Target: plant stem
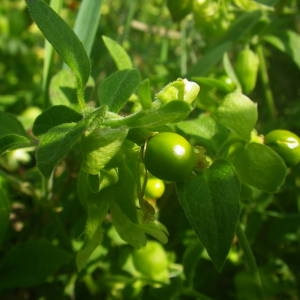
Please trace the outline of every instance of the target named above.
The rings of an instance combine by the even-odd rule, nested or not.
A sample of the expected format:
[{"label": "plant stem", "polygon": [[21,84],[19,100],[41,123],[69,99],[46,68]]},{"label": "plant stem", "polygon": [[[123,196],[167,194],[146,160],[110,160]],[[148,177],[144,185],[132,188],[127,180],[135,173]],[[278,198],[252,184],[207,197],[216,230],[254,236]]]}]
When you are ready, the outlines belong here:
[{"label": "plant stem", "polygon": [[81,82],[79,85],[78,83],[77,93],[77,97],[80,108],[83,114],[85,115],[86,111],[85,112],[86,107],[84,97],[84,87],[83,89]]},{"label": "plant stem", "polygon": [[266,63],[263,49],[262,45],[258,45],[256,49],[257,53],[259,57],[260,67],[260,75],[262,83],[265,96],[267,110],[270,117],[273,121],[276,118],[277,112],[276,108],[272,91],[270,85],[269,77],[268,75]]},{"label": "plant stem", "polygon": [[257,288],[257,299],[261,299],[261,300],[265,299],[264,296],[264,291],[260,274],[258,269],[257,264],[248,240],[243,229],[241,224],[240,223],[237,227],[237,231],[236,231],[239,241],[240,245],[244,252],[247,261],[248,267],[250,271],[253,275],[253,279]]}]

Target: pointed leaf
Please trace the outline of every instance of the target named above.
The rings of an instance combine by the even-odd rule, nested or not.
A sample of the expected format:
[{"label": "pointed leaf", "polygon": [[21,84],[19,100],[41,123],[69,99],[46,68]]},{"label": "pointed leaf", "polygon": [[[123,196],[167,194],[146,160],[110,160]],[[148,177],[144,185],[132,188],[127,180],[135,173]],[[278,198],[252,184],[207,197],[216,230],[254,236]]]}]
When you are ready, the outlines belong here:
[{"label": "pointed leaf", "polygon": [[[139,160],[139,151],[132,151],[131,153],[127,153],[127,155],[122,157],[122,161],[121,158],[118,165],[118,171],[119,179],[118,184],[114,185],[115,201],[127,218],[136,224],[138,221],[137,210],[136,206],[137,192],[137,185],[135,173],[137,169],[137,163]],[[126,152],[125,145],[122,150],[123,154]]]},{"label": "pointed leaf", "polygon": [[168,242],[168,231],[166,227],[160,223],[156,222],[152,222],[152,223],[139,224],[139,227],[144,230],[145,233],[153,237],[159,241],[160,242],[164,244]]},{"label": "pointed leaf", "polygon": [[224,263],[232,242],[239,216],[240,184],[233,168],[230,163],[224,160],[216,160],[211,167],[190,180],[178,186],[179,197],[180,203],[190,224],[196,232],[201,242],[206,249],[216,268],[220,270]]},{"label": "pointed leaf", "polygon": [[0,154],[4,153],[11,150],[18,149],[31,146],[32,145],[30,140],[22,135],[10,134],[8,135],[7,135],[0,137]]},{"label": "pointed leaf", "polygon": [[134,247],[139,248],[145,245],[147,240],[143,229],[140,228],[139,225],[133,222],[123,213],[118,204],[114,201],[110,203],[110,208],[112,216],[112,221],[118,233],[123,240],[127,242]]},{"label": "pointed leaf", "polygon": [[76,256],[76,262],[78,270],[82,270],[87,263],[91,255],[101,242],[103,237],[103,233],[102,224],[105,217],[107,213],[109,207],[109,203],[113,195],[112,191],[106,190],[99,192],[95,193],[91,191],[89,187],[88,180],[88,174],[81,170],[79,174],[78,181],[78,193],[80,197],[81,202],[86,209],[87,217],[85,229],[85,243]]},{"label": "pointed leaf", "polygon": [[12,114],[0,111],[0,137],[3,136],[11,134],[26,136],[26,132],[20,121],[13,115]]},{"label": "pointed leaf", "polygon": [[131,60],[129,56],[125,50],[122,46],[112,39],[106,36],[102,36],[105,45],[114,61],[118,69],[119,70],[130,69],[134,68]]},{"label": "pointed leaf", "polygon": [[31,16],[47,39],[56,50],[65,62],[75,74],[82,90],[89,78],[90,70],[90,63],[88,57],[82,44],[76,35],[72,30],[59,15],[42,0],[26,0]]},{"label": "pointed leaf", "polygon": [[126,70],[118,71],[103,80],[99,87],[98,93],[101,105],[107,105],[110,111],[114,112],[118,112],[125,104],[128,99],[132,94],[137,87],[140,81],[140,76],[138,71],[134,69]]},{"label": "pointed leaf", "polygon": [[74,27],[74,31],[82,42],[85,48],[88,55],[90,55],[99,24],[100,16],[100,9],[103,2],[102,0],[85,0],[81,2],[80,8],[78,12]]},{"label": "pointed leaf", "polygon": [[45,177],[49,177],[53,169],[63,158],[67,154],[82,135],[85,129],[85,122],[81,122],[77,124],[75,123],[67,123],[59,125],[50,129],[48,132],[41,136],[40,142],[37,151],[37,165],[39,169]]},{"label": "pointed leaf", "polygon": [[216,118],[221,124],[235,133],[241,138],[247,140],[250,138],[250,134],[256,124],[258,116],[257,109],[257,104],[252,101],[246,96],[237,91],[226,96],[223,102],[218,109],[216,113]]},{"label": "pointed leaf", "polygon": [[238,147],[233,153],[230,158],[242,182],[264,191],[273,193],[279,190],[280,186],[284,183],[285,178],[287,174],[287,168],[281,157],[269,147],[265,145],[256,143],[251,143],[244,146]]},{"label": "pointed leaf", "polygon": [[82,119],[82,115],[77,112],[66,106],[60,105],[56,105],[58,106],[53,106],[46,110],[36,118],[32,129],[34,134],[37,136],[45,133],[51,128],[61,124],[68,123],[77,122],[81,120]]}]

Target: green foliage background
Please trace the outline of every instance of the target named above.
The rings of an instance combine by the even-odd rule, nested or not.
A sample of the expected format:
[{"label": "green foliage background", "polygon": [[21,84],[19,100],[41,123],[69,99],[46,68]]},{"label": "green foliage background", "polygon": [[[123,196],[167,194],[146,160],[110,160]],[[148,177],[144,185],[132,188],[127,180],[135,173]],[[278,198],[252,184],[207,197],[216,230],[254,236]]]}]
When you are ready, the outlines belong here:
[{"label": "green foliage background", "polygon": [[[0,299],[279,299],[300,299],[300,166],[287,166],[279,155],[263,144],[263,136],[272,129],[283,128],[300,134],[300,22],[299,0],[252,1],[242,0],[197,1],[129,0],[100,1],[54,0],[50,4],[83,41],[84,49],[80,50],[76,41],[52,34],[58,24],[46,23],[41,8],[34,5],[34,0],[26,1],[32,6],[30,15],[25,0],[2,0],[0,10],[0,168]],[[140,162],[140,149],[152,131],[169,131],[181,132],[194,145],[205,151],[210,167],[199,173],[185,184],[166,183],[166,192],[155,204],[157,223],[138,222],[140,216],[135,213],[136,186],[141,185],[135,173],[136,161]],[[134,248],[145,245],[146,234],[164,244],[167,270],[155,277],[138,271],[133,262]],[[156,106],[158,92],[179,77],[196,81],[200,86],[200,92],[192,107],[183,101],[172,101],[161,107]],[[245,48],[253,50],[259,59],[259,68],[254,89],[244,96],[235,66],[238,54]],[[30,16],[44,25],[43,32],[52,43],[59,46],[53,51]],[[153,206],[139,207],[145,217],[153,218]],[[236,93],[220,79],[225,75],[230,78]],[[262,296],[259,281],[264,288]],[[97,176],[101,168],[101,181]]]}]

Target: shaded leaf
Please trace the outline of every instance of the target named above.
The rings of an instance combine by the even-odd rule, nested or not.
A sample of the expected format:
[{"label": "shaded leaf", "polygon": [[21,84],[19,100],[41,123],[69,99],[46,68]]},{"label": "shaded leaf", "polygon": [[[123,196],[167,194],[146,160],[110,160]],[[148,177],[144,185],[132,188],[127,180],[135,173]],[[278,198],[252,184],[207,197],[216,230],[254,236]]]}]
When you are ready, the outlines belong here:
[{"label": "shaded leaf", "polygon": [[191,70],[188,72],[188,76],[205,76],[211,69],[211,68],[221,60],[225,52],[229,51],[233,44],[229,41],[225,41],[224,43],[221,43],[208,51],[207,52],[196,64],[192,66]]},{"label": "shaded leaf", "polygon": [[13,115],[9,113],[0,111],[0,137],[3,136],[11,134],[26,136],[26,132],[20,121]]},{"label": "shaded leaf", "polygon": [[298,67],[299,69],[300,67],[300,54],[298,50],[300,47],[300,35],[293,31],[287,30],[279,33],[275,35],[263,37],[265,38],[263,39],[272,45],[279,50],[285,53],[290,56]]},{"label": "shaded leaf", "polygon": [[52,128],[46,133],[41,136],[40,142],[37,151],[37,165],[39,169],[45,177],[49,177],[53,169],[63,158],[67,154],[82,135],[85,129],[85,122],[80,122],[78,123],[68,123],[62,124]]},{"label": "shaded leaf", "polygon": [[93,252],[98,247],[101,242],[103,237],[103,233],[102,224],[108,210],[110,201],[112,201],[113,194],[110,190],[106,190],[99,192],[94,193],[90,188],[88,181],[88,174],[81,170],[78,177],[77,188],[81,203],[82,203],[86,210],[87,218],[85,228],[85,242],[83,246],[79,251],[76,256],[76,262],[78,270],[80,270],[84,268]]},{"label": "shaded leaf", "polygon": [[25,287],[37,285],[43,283],[47,278],[49,276],[53,274],[63,266],[69,263],[72,257],[71,254],[53,245],[47,240],[42,239],[40,240],[31,240],[15,246],[7,251],[1,262],[0,271],[0,289]]},{"label": "shaded leaf", "polygon": [[139,224],[139,227],[144,230],[144,232],[158,240],[160,242],[164,244],[168,242],[168,231],[166,227],[162,224],[157,222],[150,222],[152,223]]},{"label": "shaded leaf", "polygon": [[34,134],[38,136],[39,135],[46,133],[51,128],[64,123],[68,123],[77,122],[81,120],[83,116],[79,113],[66,106],[60,105],[56,105],[58,106],[53,106],[46,110],[36,118],[32,129]]},{"label": "shaded leaf", "polygon": [[187,218],[193,228],[196,232],[202,244],[206,249],[216,268],[220,270],[224,263],[232,242],[239,216],[240,183],[234,170],[230,163],[224,160],[216,160],[211,167],[190,180],[178,186],[179,200]]},{"label": "shaded leaf", "polygon": [[229,51],[234,43],[240,39],[245,37],[250,31],[260,20],[262,16],[261,11],[257,10],[256,11],[248,12],[243,13],[231,26],[220,42],[212,48],[208,50],[205,54],[196,64],[192,66],[191,70],[188,72],[189,76],[205,76],[211,69],[215,65],[222,59],[224,54]]},{"label": "shaded leaf", "polygon": [[8,151],[21,148],[28,147],[32,145],[30,140],[22,135],[10,134],[8,135],[7,135],[0,137],[0,154],[4,153],[7,151]]},{"label": "shaded leaf", "polygon": [[145,245],[147,241],[145,234],[143,229],[138,226],[140,225],[133,222],[124,214],[120,208],[120,206],[114,201],[110,203],[110,208],[112,216],[112,221],[118,233],[123,240],[127,242],[131,245],[137,248],[139,248]]}]

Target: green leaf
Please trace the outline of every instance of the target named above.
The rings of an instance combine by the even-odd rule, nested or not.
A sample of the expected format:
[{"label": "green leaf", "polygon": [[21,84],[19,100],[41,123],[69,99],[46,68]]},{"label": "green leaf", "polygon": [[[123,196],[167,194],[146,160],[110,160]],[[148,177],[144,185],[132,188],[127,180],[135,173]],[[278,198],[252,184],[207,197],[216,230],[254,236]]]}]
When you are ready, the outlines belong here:
[{"label": "green leaf", "polygon": [[3,136],[13,134],[19,135],[26,136],[26,132],[20,121],[13,115],[12,114],[0,111],[0,137]]},{"label": "green leaf", "polygon": [[118,43],[114,40],[106,36],[102,36],[104,43],[115,63],[118,69],[119,70],[130,69],[134,68],[131,60],[129,56],[123,47]]},{"label": "green leaf", "polygon": [[108,187],[117,183],[119,178],[118,172],[117,168],[113,168],[106,170],[104,169],[100,171],[99,179],[99,183],[98,190],[100,191]]},{"label": "green leaf", "polygon": [[76,83],[76,78],[72,72],[68,69],[62,69],[51,78],[49,89],[50,101],[52,105],[57,105],[74,106],[77,104]]},{"label": "green leaf", "polygon": [[128,131],[126,128],[97,128],[90,134],[86,137],[82,139],[82,148],[83,158],[82,167],[84,171],[90,174],[98,174],[103,167],[113,158],[120,149],[125,138],[126,138]]},{"label": "green leaf", "polygon": [[138,96],[143,109],[149,109],[152,105],[152,99],[151,92],[150,81],[148,78],[140,82],[139,86],[137,88],[136,93]]},{"label": "green leaf", "polygon": [[147,241],[144,231],[139,225],[133,222],[123,213],[118,204],[114,201],[110,203],[110,209],[112,216],[112,221],[118,233],[123,240],[127,242],[134,247],[139,248],[145,245]]},{"label": "green leaf", "polygon": [[166,227],[160,223],[156,222],[152,222],[152,223],[139,224],[139,227],[144,230],[144,232],[158,240],[160,242],[164,244],[168,242],[168,231]]},{"label": "green leaf", "polygon": [[90,55],[99,24],[100,18],[100,9],[103,2],[102,0],[85,0],[81,2],[80,8],[78,12],[74,27],[74,31],[82,42],[85,48],[88,55]]},{"label": "green leaf", "polygon": [[225,52],[229,51],[233,44],[229,41],[225,41],[224,43],[221,43],[208,51],[207,52],[196,64],[192,66],[191,70],[188,73],[188,77],[195,76],[205,76],[211,69],[214,66],[221,60]]},{"label": "green leaf", "polygon": [[82,248],[77,252],[76,257],[76,262],[77,270],[80,271],[86,266],[91,256],[97,247],[99,246],[103,239],[103,229],[101,225],[99,225],[94,233],[90,238],[86,240]]},{"label": "green leaf", "polygon": [[274,36],[275,35],[263,37],[265,38],[263,39],[272,45],[279,50],[285,53],[290,56],[298,67],[299,69],[300,67],[300,54],[298,50],[300,47],[300,35],[297,33],[293,31],[287,30],[284,31],[279,33]]},{"label": "green leaf", "polygon": [[0,244],[1,246],[4,240],[9,226],[9,222],[10,212],[11,211],[10,207],[10,203],[11,203],[9,195],[5,178],[2,176],[0,176]]},{"label": "green leaf", "polygon": [[118,166],[118,170],[119,180],[117,184],[113,186],[114,190],[114,197],[116,203],[122,211],[132,222],[137,223],[138,221],[136,202],[137,196],[137,184],[136,179],[138,167],[138,164],[140,157],[139,147],[137,151],[130,148],[131,143],[130,145],[124,144],[122,151],[122,157],[119,157]]},{"label": "green leaf", "polygon": [[31,16],[47,39],[74,73],[82,91],[89,77],[90,71],[90,63],[86,52],[81,42],[72,30],[59,15],[42,0],[26,0]]},{"label": "green leaf", "polygon": [[176,126],[179,130],[187,135],[192,136],[198,139],[201,143],[203,145],[217,151],[219,150],[222,144],[226,139],[228,135],[229,131],[225,128],[221,126],[212,116],[205,114],[201,114],[198,118],[179,122]]},{"label": "green leaf", "polygon": [[0,154],[4,153],[11,150],[27,147],[32,146],[31,141],[27,138],[21,135],[11,134],[3,136],[0,137]]},{"label": "green leaf", "polygon": [[79,271],[83,269],[87,263],[94,250],[98,247],[101,242],[103,237],[103,233],[102,224],[105,217],[108,211],[109,203],[112,199],[113,194],[111,190],[104,190],[100,192],[95,193],[90,189],[88,179],[88,174],[81,170],[78,177],[77,188],[81,203],[82,203],[86,210],[87,218],[85,228],[85,243],[76,256],[76,261],[77,267]]},{"label": "green leaf", "polygon": [[256,11],[248,12],[244,13],[235,21],[219,43],[212,48],[207,50],[204,56],[196,64],[192,66],[191,70],[188,72],[189,76],[205,76],[211,69],[214,66],[220,61],[225,53],[230,50],[232,46],[239,40],[245,37],[250,31],[260,20],[262,16],[262,12],[258,10]]},{"label": "green leaf", "polygon": [[269,147],[265,145],[256,143],[250,143],[245,146],[241,146],[236,149],[230,157],[231,160],[242,182],[264,191],[273,193],[279,190],[284,181],[287,174],[287,168],[281,157]]},{"label": "green leaf", "polygon": [[229,129],[236,134],[241,138],[247,140],[250,138],[250,134],[252,130],[256,124],[258,116],[257,109],[257,104],[252,101],[246,96],[237,91],[226,96],[223,102],[219,107],[216,113],[216,119],[224,126]]},{"label": "green leaf", "polygon": [[93,131],[101,126],[104,120],[105,116],[107,112],[107,107],[105,106],[100,106],[88,113],[85,117],[87,126],[86,131],[86,135],[90,134]]},{"label": "green leaf", "polygon": [[[76,78],[72,72],[68,69],[62,69],[51,78],[49,89],[50,101],[52,105],[62,105],[70,107],[76,110],[80,110],[77,101],[77,90]],[[89,77],[85,91],[85,99],[91,99],[92,95],[94,89],[95,83],[92,77]]]},{"label": "green leaf", "polygon": [[153,127],[165,125],[169,123],[174,123],[182,120],[186,118],[191,111],[191,107],[187,102],[176,100],[178,101],[171,101],[164,105],[146,110],[143,110],[124,118],[106,120],[105,124],[113,127],[126,126],[130,128],[134,128]]},{"label": "green leaf", "polygon": [[184,273],[186,277],[187,282],[191,285],[193,285],[194,280],[195,276],[197,273],[197,269],[198,263],[200,259],[204,249],[200,242],[196,239],[193,239],[187,246],[185,250],[182,262],[183,264],[184,269]]},{"label": "green leaf", "polygon": [[45,177],[50,177],[51,173],[53,169],[63,158],[71,149],[73,146],[79,139],[82,136],[85,129],[85,122],[80,122],[78,123],[70,123],[62,124],[52,128],[46,133],[41,136],[39,145],[37,151],[37,165],[39,169]]},{"label": "green leaf", "polygon": [[14,115],[4,112],[0,112],[0,154],[4,153],[8,151],[20,148],[31,146],[31,142],[27,136],[26,132],[24,128],[20,122]]},{"label": "green leaf", "polygon": [[[50,73],[50,69],[53,57],[53,47],[46,39],[44,49],[45,50],[45,54],[43,64],[43,80],[42,84],[43,90],[46,94],[47,86],[48,82]],[[63,5],[63,0],[51,0],[49,6],[55,11],[59,13]]]},{"label": "green leaf", "polygon": [[100,85],[98,91],[99,98],[102,105],[107,105],[110,111],[114,112],[118,112],[125,104],[128,99],[136,89],[140,81],[140,76],[138,71],[134,69],[129,70],[124,70],[118,71],[103,80]]},{"label": "green leaf", "polygon": [[230,163],[224,160],[216,160],[210,168],[200,173],[195,177],[181,185],[178,185],[179,200],[187,218],[193,228],[196,232],[201,242],[206,249],[215,266],[219,271],[223,267],[226,257],[230,248],[231,244],[239,217],[240,206],[239,202],[240,196],[240,184],[234,169]]},{"label": "green leaf", "polygon": [[239,16],[229,29],[222,39],[223,42],[228,41],[235,42],[242,38],[244,38],[252,29],[255,25],[259,23],[263,15],[261,10],[254,10],[256,11],[245,12]]},{"label": "green leaf", "polygon": [[58,271],[63,266],[69,263],[72,257],[71,254],[53,245],[48,241],[42,239],[40,240],[31,240],[27,241],[22,244],[19,244],[8,250],[7,250],[1,262],[0,273],[0,289],[13,288],[27,287],[41,284],[51,275]]},{"label": "green leaf", "polygon": [[82,119],[82,115],[77,112],[66,106],[60,105],[56,105],[58,106],[53,106],[46,110],[36,118],[32,128],[33,132],[36,136],[46,133],[51,128],[61,124],[68,123],[77,122],[81,120]]}]

